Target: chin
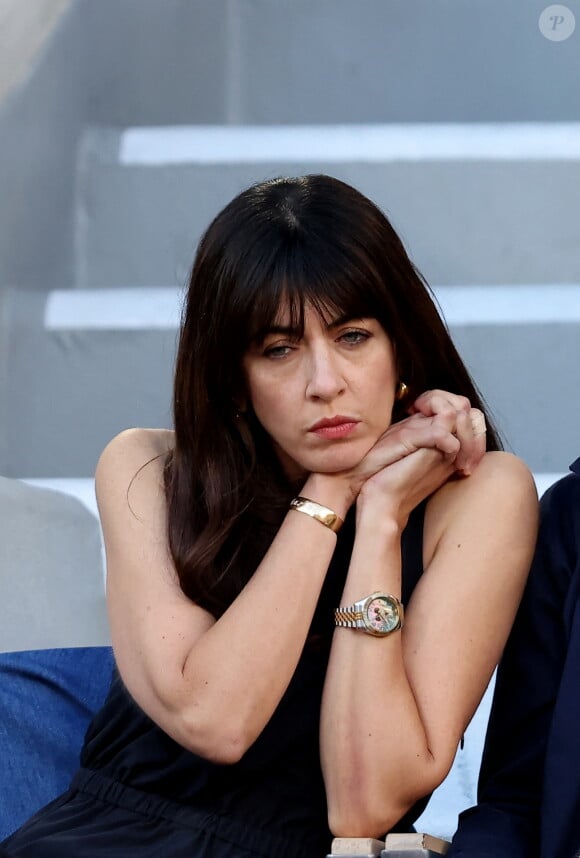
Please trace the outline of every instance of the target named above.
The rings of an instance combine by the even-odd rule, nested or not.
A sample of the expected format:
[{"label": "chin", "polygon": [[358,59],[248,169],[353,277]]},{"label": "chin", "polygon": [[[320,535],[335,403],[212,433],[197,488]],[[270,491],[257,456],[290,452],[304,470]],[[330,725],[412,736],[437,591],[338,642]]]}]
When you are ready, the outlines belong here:
[{"label": "chin", "polygon": [[323,474],[332,474],[355,468],[366,454],[366,451],[362,453],[353,451],[349,452],[342,450],[324,456],[312,457],[312,461],[309,461],[305,467],[308,472],[313,472]]},{"label": "chin", "polygon": [[356,467],[373,446],[374,442],[363,444],[359,443],[330,447],[323,451],[309,452],[296,457],[280,447],[275,448],[286,475],[292,480],[296,480],[306,476],[311,473],[332,474],[351,469]]}]

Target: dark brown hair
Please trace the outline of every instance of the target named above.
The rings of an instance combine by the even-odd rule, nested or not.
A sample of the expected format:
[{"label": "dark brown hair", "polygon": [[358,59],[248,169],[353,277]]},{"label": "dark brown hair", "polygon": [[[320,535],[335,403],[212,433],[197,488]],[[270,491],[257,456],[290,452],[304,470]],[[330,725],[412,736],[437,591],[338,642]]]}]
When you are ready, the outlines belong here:
[{"label": "dark brown hair", "polygon": [[[323,175],[268,180],[243,191],[218,214],[201,240],[193,266],[183,316],[176,363],[174,391],[175,446],[165,465],[170,549],[184,593],[218,617],[240,591],[263,556],[283,516],[293,489],[286,481],[266,435],[250,410],[239,419],[236,404],[244,400],[243,355],[255,336],[272,325],[284,301],[289,305],[292,323],[299,329],[303,326],[305,304],[312,304],[320,313],[377,318],[394,344],[400,377],[411,389],[406,405],[424,390],[439,388],[467,396],[474,407],[482,408],[488,422],[487,449],[499,449],[500,443],[481,398],[455,348],[427,286],[386,217],[371,201],[342,181]],[[403,409],[393,414],[395,420],[405,416]]]}]

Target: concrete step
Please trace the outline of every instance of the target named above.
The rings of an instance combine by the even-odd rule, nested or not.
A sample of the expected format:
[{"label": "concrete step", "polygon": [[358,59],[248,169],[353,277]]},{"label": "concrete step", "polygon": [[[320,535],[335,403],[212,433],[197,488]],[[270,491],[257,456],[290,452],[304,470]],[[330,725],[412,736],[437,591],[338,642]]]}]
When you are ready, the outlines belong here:
[{"label": "concrete step", "polygon": [[[4,324],[5,377],[0,379],[0,409],[5,416],[0,425],[0,474],[23,477],[70,477],[92,475],[100,451],[111,437],[127,426],[169,426],[173,360],[181,300],[180,290],[166,287],[141,289],[57,291],[48,294],[16,291],[0,293],[0,306],[9,322]],[[457,345],[492,410],[510,448],[523,457],[532,469],[541,473],[562,473],[579,454],[580,401],[570,393],[575,389],[575,375],[580,362],[580,285],[440,287],[434,289]]]},{"label": "concrete step", "polygon": [[389,215],[412,256],[429,281],[452,285],[580,282],[580,123],[554,124],[524,123],[516,124],[453,124],[278,126],[230,127],[218,126],[112,129],[88,130],[79,158],[76,257],[77,284],[81,287],[114,287],[127,282],[134,286],[184,283],[199,237],[214,215],[240,190],[255,181],[274,176],[326,172],[346,180],[375,200]]},{"label": "concrete step", "polygon": [[[4,329],[4,378],[0,377],[0,474],[22,477],[72,477],[92,475],[100,452],[113,435],[130,426],[166,426],[170,424],[170,402],[176,331],[175,323],[162,327],[152,324],[123,323],[120,315],[112,325],[104,324],[96,309],[92,316],[64,326],[51,326],[50,309],[55,294],[16,290],[4,293],[4,311],[10,318]],[[137,290],[133,297],[135,306],[150,303],[147,291]],[[117,301],[116,310],[123,312]],[[106,306],[106,292],[102,297]]]}]

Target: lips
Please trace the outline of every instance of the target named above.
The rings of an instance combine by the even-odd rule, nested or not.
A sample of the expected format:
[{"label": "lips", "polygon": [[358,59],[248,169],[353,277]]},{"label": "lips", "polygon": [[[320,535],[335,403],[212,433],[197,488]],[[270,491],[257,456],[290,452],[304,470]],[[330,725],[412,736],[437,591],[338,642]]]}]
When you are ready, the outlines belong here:
[{"label": "lips", "polygon": [[330,418],[325,418],[319,421],[312,426],[309,431],[316,431],[320,429],[342,426],[348,424],[356,424],[358,421],[350,417],[340,415]]},{"label": "lips", "polygon": [[352,433],[356,428],[359,421],[349,417],[341,416],[337,416],[332,418],[326,418],[319,421],[311,427],[309,431],[321,438],[332,440],[346,437]]}]

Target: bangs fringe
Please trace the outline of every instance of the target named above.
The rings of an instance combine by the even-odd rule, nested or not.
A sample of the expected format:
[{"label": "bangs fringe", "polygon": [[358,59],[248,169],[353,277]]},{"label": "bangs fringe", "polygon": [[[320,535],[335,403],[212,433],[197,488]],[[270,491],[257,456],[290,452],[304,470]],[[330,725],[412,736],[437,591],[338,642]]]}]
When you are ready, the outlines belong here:
[{"label": "bangs fringe", "polygon": [[[349,258],[342,249],[327,243],[323,246],[303,246],[299,249],[289,245],[282,247],[273,255],[272,262],[267,270],[261,269],[250,291],[252,296],[248,303],[245,330],[246,345],[258,340],[276,324],[280,324],[285,313],[283,323],[290,326],[299,338],[304,334],[305,307],[310,305],[326,325],[337,317],[355,318],[384,316],[384,299],[380,301],[380,293],[384,291],[384,285],[378,281],[366,260]],[[384,327],[387,320],[380,318]]]}]

